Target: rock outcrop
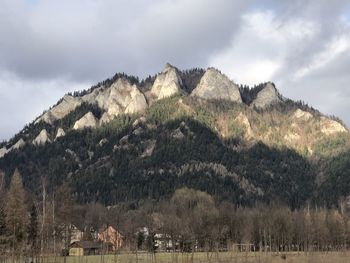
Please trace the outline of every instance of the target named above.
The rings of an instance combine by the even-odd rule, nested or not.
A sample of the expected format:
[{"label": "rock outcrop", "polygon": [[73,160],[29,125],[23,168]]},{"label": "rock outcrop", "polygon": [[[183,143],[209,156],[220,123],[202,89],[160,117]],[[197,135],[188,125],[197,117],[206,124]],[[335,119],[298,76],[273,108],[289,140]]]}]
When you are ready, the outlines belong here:
[{"label": "rock outcrop", "polygon": [[62,128],[58,128],[57,133],[55,139],[55,140],[61,137],[64,137],[66,135],[64,130]]},{"label": "rock outcrop", "polygon": [[47,122],[45,123],[51,124],[56,120],[64,118],[64,117],[79,106],[81,105],[81,99],[77,97],[73,97],[69,95],[65,95],[60,103],[51,109],[46,112],[38,119],[37,119],[35,123],[42,121]]},{"label": "rock outcrop", "polygon": [[101,108],[107,112],[101,117],[101,123],[105,123],[108,122],[120,114],[132,114],[142,112],[148,107],[145,97],[142,92],[138,89],[136,85],[131,85],[129,81],[123,78],[120,78],[108,88],[98,89],[91,94],[89,94],[83,97],[82,100],[91,104],[96,103]]},{"label": "rock outcrop", "polygon": [[46,129],[43,129],[39,134],[33,141],[32,143],[37,146],[41,145],[45,145],[47,142],[51,142],[50,140],[47,132]]},{"label": "rock outcrop", "polygon": [[0,149],[0,158],[1,158],[7,154],[9,150],[5,147],[4,147]]},{"label": "rock outcrop", "polygon": [[202,77],[199,83],[196,88],[192,91],[191,96],[199,97],[205,99],[221,99],[228,100],[241,103],[242,101],[238,86],[232,82],[229,78],[217,70],[213,68],[209,68]]},{"label": "rock outcrop", "polygon": [[135,84],[131,85],[127,79],[120,78],[109,87],[102,86],[83,96],[79,97],[73,97],[69,95],[65,95],[60,103],[49,110],[36,120],[36,124],[41,121],[51,124],[56,120],[64,118],[68,114],[73,111],[84,102],[91,104],[97,104],[100,108],[105,110],[108,115],[104,115],[102,122],[108,122],[116,116],[123,113],[128,114],[132,114],[144,111],[148,106],[144,95]]},{"label": "rock outcrop", "polygon": [[267,107],[277,103],[281,102],[281,99],[278,92],[273,83],[270,82],[265,85],[265,87],[257,94],[257,98],[252,102],[251,106],[261,109],[267,108]]},{"label": "rock outcrop", "polygon": [[7,147],[6,146],[0,149],[0,158],[4,157],[5,155],[13,150],[17,150],[22,148],[25,144],[25,142],[22,138],[20,139],[11,147],[7,149]]},{"label": "rock outcrop", "polygon": [[148,157],[152,155],[156,145],[156,140],[149,140],[145,142],[145,148],[143,152],[140,157],[143,158]]},{"label": "rock outcrop", "polygon": [[11,150],[15,150],[13,149],[17,150],[23,147],[24,145],[25,147],[25,142],[22,138],[18,140],[10,149]]},{"label": "rock outcrop", "polygon": [[97,127],[98,123],[98,121],[94,115],[90,112],[89,112],[83,116],[83,117],[74,123],[73,129],[76,130],[87,128],[93,128]]},{"label": "rock outcrop", "polygon": [[321,128],[321,132],[325,134],[326,135],[330,135],[341,132],[347,132],[347,130],[343,125],[336,121],[325,117],[321,117],[320,124]]},{"label": "rock outcrop", "polygon": [[307,121],[313,118],[313,115],[311,113],[304,111],[300,109],[297,109],[293,114],[293,119],[304,121]]},{"label": "rock outcrop", "polygon": [[142,124],[146,123],[147,119],[146,121],[146,118],[143,116],[139,118],[134,121],[132,125],[134,128],[140,126]]},{"label": "rock outcrop", "polygon": [[181,92],[182,81],[178,73],[176,68],[169,64],[168,63],[163,71],[163,72],[158,75],[151,89],[151,95],[156,98],[154,99],[159,99],[166,98]]}]

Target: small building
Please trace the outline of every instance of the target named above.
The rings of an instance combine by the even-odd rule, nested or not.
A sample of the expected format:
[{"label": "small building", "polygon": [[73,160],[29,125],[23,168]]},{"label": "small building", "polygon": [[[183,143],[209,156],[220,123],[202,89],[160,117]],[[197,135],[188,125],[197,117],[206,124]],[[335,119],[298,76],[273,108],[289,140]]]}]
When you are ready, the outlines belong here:
[{"label": "small building", "polygon": [[93,255],[97,255],[101,253],[103,244],[101,242],[87,241],[75,241],[70,245],[69,252],[69,256],[80,256]]},{"label": "small building", "polygon": [[75,242],[80,241],[83,239],[84,232],[77,227],[78,226],[72,225],[70,227],[70,242],[71,244]]},{"label": "small building", "polygon": [[98,240],[105,243],[110,243],[112,246],[112,250],[114,251],[122,247],[123,243],[123,237],[121,233],[113,227],[112,226],[108,226],[103,230],[99,232],[98,236]]}]

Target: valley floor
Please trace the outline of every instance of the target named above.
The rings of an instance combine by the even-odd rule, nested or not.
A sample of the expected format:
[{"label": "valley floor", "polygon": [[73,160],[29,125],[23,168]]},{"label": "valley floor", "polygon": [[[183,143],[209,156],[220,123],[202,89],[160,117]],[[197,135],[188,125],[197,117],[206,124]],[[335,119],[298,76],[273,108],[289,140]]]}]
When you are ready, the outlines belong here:
[{"label": "valley floor", "polygon": [[[147,253],[129,254],[110,255],[100,256],[87,256],[73,257],[71,256],[66,258],[66,263],[130,263],[134,262],[143,263],[217,263],[215,262],[227,263],[280,263],[284,262],[289,263],[350,263],[350,251],[345,252],[329,252],[289,253],[261,253],[257,252],[246,253],[242,252],[238,253],[232,252],[206,253],[194,253],[193,255],[190,253],[157,253],[155,256]],[[38,262],[49,263],[64,263],[64,257],[57,257],[56,259],[52,258],[44,258],[42,261],[38,259]],[[9,263],[13,261],[9,259],[5,261],[1,261],[1,263]],[[30,260],[28,261],[17,261],[21,263],[30,262]]]}]

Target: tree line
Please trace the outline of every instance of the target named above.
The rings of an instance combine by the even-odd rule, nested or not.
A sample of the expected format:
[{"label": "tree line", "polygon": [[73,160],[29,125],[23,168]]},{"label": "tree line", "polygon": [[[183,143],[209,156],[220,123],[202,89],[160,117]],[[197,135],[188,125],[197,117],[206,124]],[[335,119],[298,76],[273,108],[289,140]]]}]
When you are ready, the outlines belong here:
[{"label": "tree line", "polygon": [[226,201],[220,201],[207,193],[185,187],[177,189],[170,198],[159,200],[144,200],[137,203],[119,203],[111,207],[106,207],[99,203],[77,204],[74,192],[65,184],[52,191],[47,191],[44,177],[40,186],[42,194],[40,198],[32,195],[24,190],[20,173],[16,170],[8,187],[4,186],[3,174],[0,175],[0,261],[6,258],[14,262],[24,258],[40,261],[48,255],[52,257],[66,255],[70,246],[73,228],[77,228],[84,232],[82,240],[93,240],[92,231],[97,231],[109,225],[113,226],[123,235],[123,250],[135,252],[142,250],[155,253],[161,250],[172,252],[181,252],[192,253],[200,251],[215,253],[222,251],[238,250],[265,251],[330,251],[347,249],[350,244],[350,225],[348,208],[344,204],[339,210],[314,207],[305,207],[293,210],[282,204],[257,204],[251,207],[241,207]]}]

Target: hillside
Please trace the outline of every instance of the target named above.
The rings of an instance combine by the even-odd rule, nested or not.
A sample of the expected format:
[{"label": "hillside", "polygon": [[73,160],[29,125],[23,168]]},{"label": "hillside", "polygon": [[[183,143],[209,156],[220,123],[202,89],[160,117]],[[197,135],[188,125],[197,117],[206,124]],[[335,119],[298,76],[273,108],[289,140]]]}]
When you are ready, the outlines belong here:
[{"label": "hillside", "polygon": [[0,145],[0,169],[5,172],[7,184],[16,167],[20,171],[26,188],[39,195],[42,178],[46,178],[50,191],[65,182],[70,183],[80,203],[99,201],[110,206],[119,202],[166,198],[172,195],[176,189],[185,186],[208,192],[219,200],[227,200],[240,205],[252,205],[258,202],[280,201],[294,208],[304,206],[307,202],[336,207],[340,198],[350,195],[350,135],[346,127],[337,119],[328,117],[301,102],[295,102],[283,97],[272,82],[260,84],[251,88],[234,83],[226,76],[214,68],[182,71],[168,64],[162,72],[141,81],[136,77],[119,74],[87,90],[66,95],[55,105],[45,112],[7,142]]}]

